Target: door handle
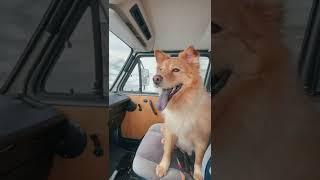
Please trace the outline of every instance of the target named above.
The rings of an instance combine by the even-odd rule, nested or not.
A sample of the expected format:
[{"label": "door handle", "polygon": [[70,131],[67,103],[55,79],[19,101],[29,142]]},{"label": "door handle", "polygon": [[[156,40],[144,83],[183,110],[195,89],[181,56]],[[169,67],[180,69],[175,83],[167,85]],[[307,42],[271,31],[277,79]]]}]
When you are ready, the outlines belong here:
[{"label": "door handle", "polygon": [[157,113],[153,105],[153,104],[152,100],[149,100],[149,104],[154,114],[157,115]]},{"label": "door handle", "polygon": [[90,134],[90,137],[94,144],[94,150],[93,152],[96,157],[100,157],[103,156],[104,152],[103,153],[103,148],[101,147],[101,143],[97,135],[96,134],[92,134],[91,136]]},{"label": "door handle", "polygon": [[142,111],[142,108],[140,104],[138,104],[139,111]]}]

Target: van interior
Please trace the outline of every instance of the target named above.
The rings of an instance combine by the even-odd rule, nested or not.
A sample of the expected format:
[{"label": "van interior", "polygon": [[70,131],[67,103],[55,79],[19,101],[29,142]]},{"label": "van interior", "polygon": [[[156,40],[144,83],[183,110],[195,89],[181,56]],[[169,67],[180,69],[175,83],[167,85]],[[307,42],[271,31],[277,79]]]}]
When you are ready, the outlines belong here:
[{"label": "van interior", "polygon": [[[149,133],[155,129],[157,124],[163,123],[163,120],[153,105],[157,102],[157,92],[152,86],[152,80],[151,78],[155,71],[155,60],[153,56],[153,51],[157,49],[164,50],[173,56],[190,44],[194,45],[201,53],[200,63],[201,71],[201,75],[208,90],[213,95],[222,87],[227,77],[222,76],[216,79],[216,76],[211,77],[211,73],[214,74],[214,70],[212,66],[214,59],[210,54],[215,54],[211,50],[211,34],[210,1],[184,1],[180,0],[168,1],[144,0],[134,0],[130,1],[122,0],[109,0],[109,87],[110,91],[108,108],[110,109],[109,114],[110,135],[109,138],[110,156],[109,167],[110,176],[115,177],[135,178],[139,179],[143,173],[135,169],[137,156],[142,147],[147,148],[144,144],[144,139],[148,139]],[[292,59],[300,70],[307,74],[312,73],[305,68],[311,64],[305,63],[304,47],[308,45],[308,28],[314,23],[309,12],[314,12],[318,5],[317,1],[285,1],[285,7],[286,11],[284,29],[284,39],[292,55]],[[126,48],[126,55],[121,54],[115,44],[122,44],[126,44],[122,46],[122,53]],[[144,171],[152,171],[155,169],[149,168]],[[146,175],[144,178],[151,177]],[[149,152],[153,154],[158,152]]]},{"label": "van interior", "polygon": [[[172,56],[177,56],[179,52],[192,44],[200,53],[200,66],[203,83],[210,93],[211,77],[211,58],[210,54],[211,48],[211,0],[193,1],[178,0],[170,1],[144,0],[109,0],[109,87],[110,91],[109,98],[109,139],[110,155],[109,168],[110,176],[124,179],[137,178],[141,177],[137,169],[145,168],[148,172],[155,173],[154,164],[146,167],[140,166],[136,157],[142,149],[147,149],[143,145],[145,140],[152,130],[157,129],[157,125],[163,123],[163,119],[160,112],[156,109],[158,91],[153,85],[152,78],[155,74],[156,66],[156,61],[152,51],[156,50],[160,50],[164,51]],[[146,179],[150,179],[151,176],[141,176]],[[135,164],[139,164],[139,168],[135,169]],[[160,145],[159,138],[150,141],[158,141]],[[162,152],[153,152],[158,153],[161,158]],[[162,149],[162,146],[152,145]]]},{"label": "van interior", "polygon": [[[161,135],[159,131],[163,118],[156,108],[158,92],[153,86],[152,77],[155,72],[155,58],[152,51],[159,49],[173,56],[188,46],[193,45],[200,53],[200,66],[203,83],[212,96],[224,85],[224,77],[214,79],[213,54],[211,47],[211,0],[205,0],[83,0],[36,0],[32,2],[16,0],[2,0],[0,4],[2,23],[4,27],[0,31],[0,108],[0,179],[7,180],[27,179],[44,180],[60,180],[77,179],[81,180],[124,179],[150,179],[154,172],[155,162],[148,163],[148,159],[143,154],[157,161],[161,155]],[[286,0],[286,14],[284,32],[287,44],[304,83],[306,92],[319,109],[320,80],[319,45],[320,29],[320,0]],[[172,167],[169,174],[191,179],[189,171],[184,169],[183,175],[180,168]],[[204,173],[208,172],[211,156],[211,146],[203,163]],[[188,167],[193,164],[187,161],[181,163]],[[210,172],[206,177],[211,178]]]}]

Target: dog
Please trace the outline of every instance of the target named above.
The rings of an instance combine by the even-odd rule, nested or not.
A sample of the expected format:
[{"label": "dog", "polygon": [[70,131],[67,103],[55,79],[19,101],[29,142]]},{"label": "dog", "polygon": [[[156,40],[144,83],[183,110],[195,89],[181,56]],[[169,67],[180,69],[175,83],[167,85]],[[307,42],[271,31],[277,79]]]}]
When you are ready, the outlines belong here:
[{"label": "dog", "polygon": [[156,174],[160,177],[165,176],[170,165],[172,151],[175,145],[185,152],[191,155],[194,150],[195,154],[194,173],[193,172],[194,179],[198,180],[203,179],[201,173],[201,167],[204,154],[209,142],[211,131],[211,104],[210,97],[203,85],[203,82],[200,76],[199,61],[199,52],[194,49],[195,48],[191,46],[179,53],[178,57],[171,57],[167,54],[157,49],[154,53],[157,63],[157,73],[153,77],[153,81],[156,87],[160,89],[160,95],[157,104],[158,111],[162,111],[164,118],[164,154],[159,164],[156,168]]},{"label": "dog", "polygon": [[214,179],[225,180],[255,180],[314,179],[320,179],[320,174],[318,168],[320,160],[319,133],[320,125],[319,116],[310,100],[304,95],[302,83],[297,77],[296,68],[290,58],[290,54],[283,41],[284,35],[282,29],[285,11],[283,3],[279,0],[213,0],[212,5],[212,21],[213,65],[216,74],[227,70],[232,72],[225,85],[213,99],[212,103],[213,119],[213,143],[215,158]]}]

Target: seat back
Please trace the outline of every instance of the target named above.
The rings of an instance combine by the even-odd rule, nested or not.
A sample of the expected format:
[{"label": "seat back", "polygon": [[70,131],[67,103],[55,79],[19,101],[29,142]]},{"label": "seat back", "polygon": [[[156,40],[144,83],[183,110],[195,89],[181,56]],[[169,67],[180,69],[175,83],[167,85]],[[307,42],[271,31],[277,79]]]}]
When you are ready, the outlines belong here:
[{"label": "seat back", "polygon": [[204,155],[204,157],[202,163],[202,174],[204,178],[204,180],[211,180],[211,171],[212,173],[211,168],[212,161],[211,154],[211,144],[210,144],[207,149]]}]

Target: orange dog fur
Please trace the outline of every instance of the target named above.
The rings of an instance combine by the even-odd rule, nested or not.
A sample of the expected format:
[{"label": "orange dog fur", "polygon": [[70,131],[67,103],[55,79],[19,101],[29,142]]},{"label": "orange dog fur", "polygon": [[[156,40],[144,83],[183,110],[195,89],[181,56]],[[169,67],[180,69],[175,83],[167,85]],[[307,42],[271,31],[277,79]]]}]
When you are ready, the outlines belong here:
[{"label": "orange dog fur", "polygon": [[160,177],[165,175],[170,165],[172,150],[173,152],[174,144],[189,154],[195,151],[194,177],[196,180],[203,179],[201,173],[201,166],[204,153],[208,145],[209,139],[211,132],[211,103],[209,94],[206,91],[200,76],[199,63],[199,53],[191,46],[180,53],[177,58],[172,57],[159,50],[155,51],[155,55],[157,62],[157,76],[162,77],[162,80],[158,87],[164,89],[175,87],[179,84],[182,84],[181,88],[173,95],[163,111],[165,121],[164,126],[164,153],[161,162],[156,168],[156,174]]},{"label": "orange dog fur", "polygon": [[263,180],[306,179],[311,180],[320,178],[319,168],[320,157],[319,134],[320,124],[319,117],[310,101],[304,96],[302,86],[297,80],[296,69],[290,60],[289,52],[282,41],[283,35],[281,31],[284,13],[283,5],[280,0],[213,0],[212,5],[212,21],[218,29],[212,33],[213,51],[213,66],[216,73],[225,69],[231,70],[232,74],[225,86],[214,98],[213,102],[214,140],[213,145],[215,153],[215,166],[214,179],[225,180]]}]

